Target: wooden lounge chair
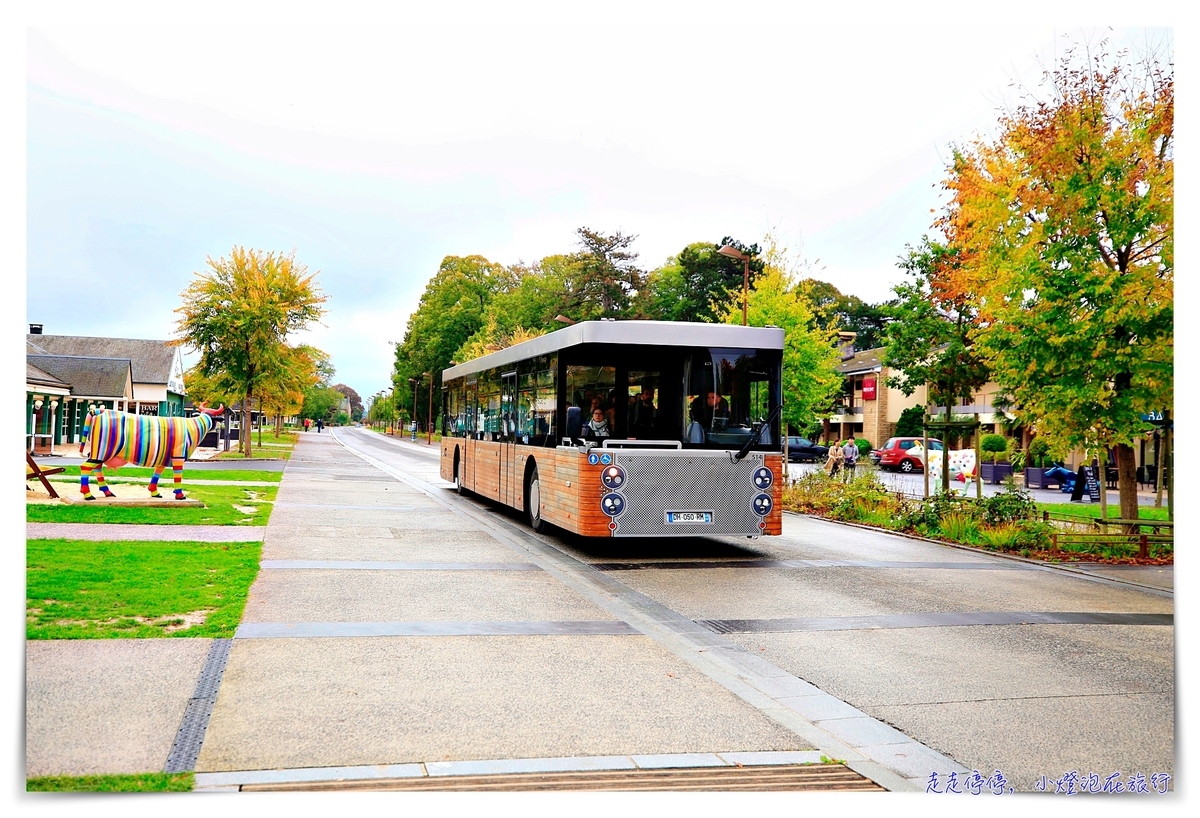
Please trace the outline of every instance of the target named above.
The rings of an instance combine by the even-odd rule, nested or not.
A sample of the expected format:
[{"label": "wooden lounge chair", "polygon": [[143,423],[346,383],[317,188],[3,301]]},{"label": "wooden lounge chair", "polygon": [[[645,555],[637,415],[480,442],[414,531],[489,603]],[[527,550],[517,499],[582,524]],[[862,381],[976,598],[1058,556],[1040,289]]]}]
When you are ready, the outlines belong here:
[{"label": "wooden lounge chair", "polygon": [[46,476],[60,473],[65,471],[65,467],[41,468],[31,453],[26,452],[27,458],[27,481],[34,478],[38,479],[52,498],[59,499],[59,496],[54,488]]}]

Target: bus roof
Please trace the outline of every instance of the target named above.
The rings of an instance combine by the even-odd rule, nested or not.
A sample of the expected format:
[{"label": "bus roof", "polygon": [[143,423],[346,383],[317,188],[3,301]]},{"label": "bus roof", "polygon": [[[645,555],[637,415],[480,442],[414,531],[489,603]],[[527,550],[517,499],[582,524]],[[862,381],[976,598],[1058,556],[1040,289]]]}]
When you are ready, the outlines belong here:
[{"label": "bus roof", "polygon": [[776,327],[754,327],[725,324],[634,320],[581,322],[444,370],[443,382],[463,376],[583,344],[626,344],[631,345],[741,348],[782,350],[784,346],[784,330]]}]

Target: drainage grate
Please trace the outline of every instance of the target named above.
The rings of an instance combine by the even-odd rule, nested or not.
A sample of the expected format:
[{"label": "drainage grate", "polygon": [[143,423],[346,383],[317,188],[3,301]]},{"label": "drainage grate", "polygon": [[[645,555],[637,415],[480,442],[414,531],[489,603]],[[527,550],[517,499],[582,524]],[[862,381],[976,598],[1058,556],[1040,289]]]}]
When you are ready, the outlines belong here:
[{"label": "drainage grate", "polygon": [[242,785],[242,791],[289,791],[344,790],[394,791],[765,791],[885,791],[883,787],[844,766],[836,764],[683,768],[450,776],[393,779],[353,780]]},{"label": "drainage grate", "polygon": [[1173,614],[1098,612],[1036,612],[985,611],[981,612],[944,612],[837,617],[817,617],[746,620],[697,620],[698,624],[713,632],[720,634],[882,629],[904,629],[926,627],[953,627],[957,626],[1059,624],[1173,626]]},{"label": "drainage grate", "polygon": [[196,761],[200,752],[232,643],[232,639],[214,639],[192,695],[189,701],[163,771],[169,773],[189,772],[194,770]]}]

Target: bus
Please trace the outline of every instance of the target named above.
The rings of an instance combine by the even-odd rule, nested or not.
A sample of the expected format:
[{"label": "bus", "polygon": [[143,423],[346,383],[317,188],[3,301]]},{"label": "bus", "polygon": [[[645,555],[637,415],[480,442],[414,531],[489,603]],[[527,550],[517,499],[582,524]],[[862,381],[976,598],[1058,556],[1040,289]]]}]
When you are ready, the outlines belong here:
[{"label": "bus", "polygon": [[549,525],[586,537],[662,537],[706,535],[781,535],[782,454],[780,426],[783,329],[680,322],[603,320],[581,322],[444,370],[441,427],[440,475],[462,493],[479,495],[523,512],[535,532]]}]

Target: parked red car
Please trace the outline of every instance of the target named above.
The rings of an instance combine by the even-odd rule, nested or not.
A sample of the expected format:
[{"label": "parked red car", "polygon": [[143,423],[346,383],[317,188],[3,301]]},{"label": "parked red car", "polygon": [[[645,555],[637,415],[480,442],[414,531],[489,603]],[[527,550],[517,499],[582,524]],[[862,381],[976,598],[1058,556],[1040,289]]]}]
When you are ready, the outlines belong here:
[{"label": "parked red car", "polygon": [[[915,444],[919,453],[921,446],[922,438],[916,437],[894,437],[888,439],[882,447],[872,452],[872,460],[878,452],[878,467],[883,470],[897,470],[907,473],[924,470],[924,458],[911,452]],[[944,450],[942,441],[934,438],[929,438],[929,450]]]}]

